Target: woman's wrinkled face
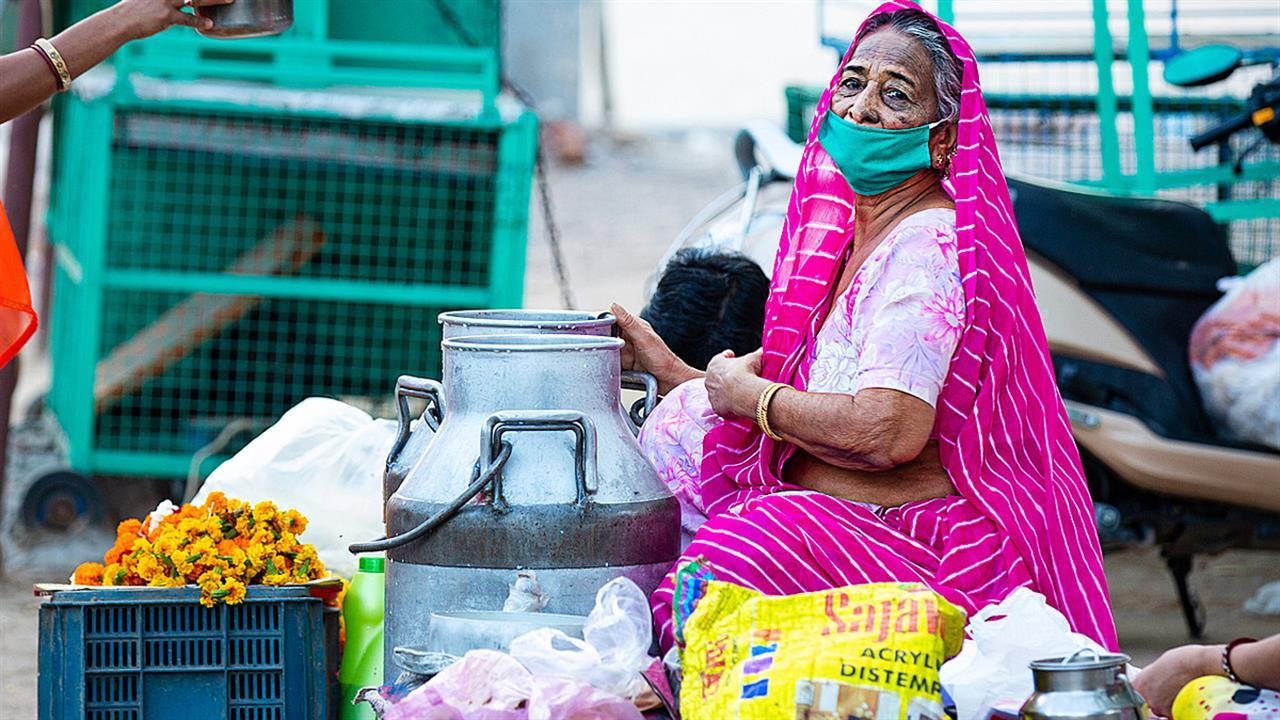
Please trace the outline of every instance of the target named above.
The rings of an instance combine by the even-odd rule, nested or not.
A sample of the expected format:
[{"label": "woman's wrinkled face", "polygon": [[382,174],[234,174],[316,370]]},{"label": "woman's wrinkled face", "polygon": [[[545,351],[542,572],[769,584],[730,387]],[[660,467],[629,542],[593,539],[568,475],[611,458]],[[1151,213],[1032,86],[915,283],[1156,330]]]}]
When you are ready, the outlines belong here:
[{"label": "woman's wrinkled face", "polygon": [[932,60],[927,51],[920,43],[892,28],[888,27],[876,31],[862,39],[844,68],[832,97],[831,108],[836,114],[856,124],[892,129],[903,129],[927,124],[938,120],[938,101]]}]

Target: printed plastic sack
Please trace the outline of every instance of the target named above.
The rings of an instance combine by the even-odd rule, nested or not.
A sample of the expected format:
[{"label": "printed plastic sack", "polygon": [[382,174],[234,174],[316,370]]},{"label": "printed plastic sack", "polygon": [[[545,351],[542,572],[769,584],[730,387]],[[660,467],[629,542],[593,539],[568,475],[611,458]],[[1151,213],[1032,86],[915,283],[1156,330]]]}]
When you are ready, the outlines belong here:
[{"label": "printed plastic sack", "polygon": [[510,645],[511,655],[536,674],[573,679],[625,698],[634,698],[650,688],[641,674],[653,661],[648,653],[652,640],[652,617],[647,598],[642,590],[629,578],[619,577],[605,584],[597,593],[595,605],[584,624],[582,640],[574,638],[553,627],[534,630],[513,640]]},{"label": "printed plastic sack", "polygon": [[1245,277],[1219,281],[1227,293],[1205,312],[1192,331],[1189,350],[1193,373],[1207,412],[1221,432],[1237,439],[1266,445],[1280,449],[1280,257],[1259,266]]},{"label": "printed plastic sack", "polygon": [[327,569],[350,579],[356,571],[356,558],[347,551],[348,544],[383,535],[382,478],[385,460],[394,439],[397,424],[388,420],[376,420],[358,408],[327,398],[308,398],[289,410],[273,425],[211,473],[192,502],[199,503],[212,491],[222,491],[228,496],[251,502],[270,500],[282,508],[295,508],[309,519],[305,540],[315,546]]},{"label": "printed plastic sack", "polygon": [[733,718],[753,719],[794,718],[830,720],[853,717],[881,720],[920,720],[944,718],[938,670],[944,659],[961,649],[964,613],[925,587],[917,584],[870,584],[788,596],[769,596],[729,583],[711,581],[683,628],[681,712],[685,720]]},{"label": "printed plastic sack", "polygon": [[533,674],[511,656],[495,650],[473,650],[427,683],[384,711],[383,720],[642,720],[642,716],[631,702],[578,681]]},{"label": "printed plastic sack", "polygon": [[983,608],[972,617],[967,628],[971,640],[966,640],[960,654],[941,668],[941,682],[956,705],[958,720],[983,720],[992,707],[1011,708],[1015,712],[1033,691],[1032,676],[1029,665],[1032,661],[1069,655],[1087,646],[1103,654],[1106,650],[1087,637],[1072,631],[1065,617],[1057,610],[1048,605],[1044,596],[1024,587],[1016,590],[1000,603]]}]

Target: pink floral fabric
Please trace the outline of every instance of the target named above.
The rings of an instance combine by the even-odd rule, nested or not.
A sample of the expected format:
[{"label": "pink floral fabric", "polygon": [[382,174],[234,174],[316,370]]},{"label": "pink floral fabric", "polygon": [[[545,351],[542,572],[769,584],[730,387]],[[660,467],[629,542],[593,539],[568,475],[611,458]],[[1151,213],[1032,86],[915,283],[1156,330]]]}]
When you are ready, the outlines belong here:
[{"label": "pink floral fabric", "polygon": [[[863,263],[825,321],[814,346],[809,391],[854,395],[864,388],[885,388],[903,391],[935,406],[963,327],[964,300],[955,248],[955,211],[934,208],[905,218]],[[682,527],[686,546],[707,518],[700,477],[705,435],[722,420],[711,408],[703,381],[695,380],[680,385],[664,399],[644,425],[639,439],[642,448],[682,507]]]},{"label": "pink floral fabric", "polygon": [[867,258],[844,293],[837,300],[817,336],[812,352],[808,391],[855,394],[866,388],[888,388],[908,393],[935,407],[964,324],[964,297],[956,254],[954,210],[932,209],[907,217]]}]

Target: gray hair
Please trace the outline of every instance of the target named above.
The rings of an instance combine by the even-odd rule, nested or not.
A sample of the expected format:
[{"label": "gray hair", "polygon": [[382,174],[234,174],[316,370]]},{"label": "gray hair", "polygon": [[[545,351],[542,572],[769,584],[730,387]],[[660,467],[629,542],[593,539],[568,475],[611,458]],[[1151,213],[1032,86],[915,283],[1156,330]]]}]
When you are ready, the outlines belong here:
[{"label": "gray hair", "polygon": [[873,32],[888,27],[916,40],[929,54],[933,62],[939,113],[938,120],[955,120],[959,115],[962,79],[962,65],[952,52],[948,41],[930,16],[920,10],[905,9],[877,14],[869,19],[855,40],[855,45]]}]

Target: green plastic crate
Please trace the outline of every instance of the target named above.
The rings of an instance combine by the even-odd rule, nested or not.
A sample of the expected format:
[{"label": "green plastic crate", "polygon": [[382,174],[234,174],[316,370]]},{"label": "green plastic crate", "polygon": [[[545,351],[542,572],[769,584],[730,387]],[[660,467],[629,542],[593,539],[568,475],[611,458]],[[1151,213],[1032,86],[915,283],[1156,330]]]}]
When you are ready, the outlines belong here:
[{"label": "green plastic crate", "polygon": [[306,396],[335,396],[372,406],[385,400],[399,374],[438,374],[440,336],[435,316],[447,308],[517,306],[521,303],[530,188],[536,149],[536,117],[511,103],[500,113],[487,103],[471,118],[425,121],[340,117],[316,110],[288,112],[268,107],[146,99],[122,87],[90,102],[71,94],[65,105],[69,152],[58,153],[49,227],[57,261],[52,318],[54,381],[48,402],[68,436],[71,465],[84,473],[185,477],[193,454],[236,418],[248,418],[264,426]]}]

